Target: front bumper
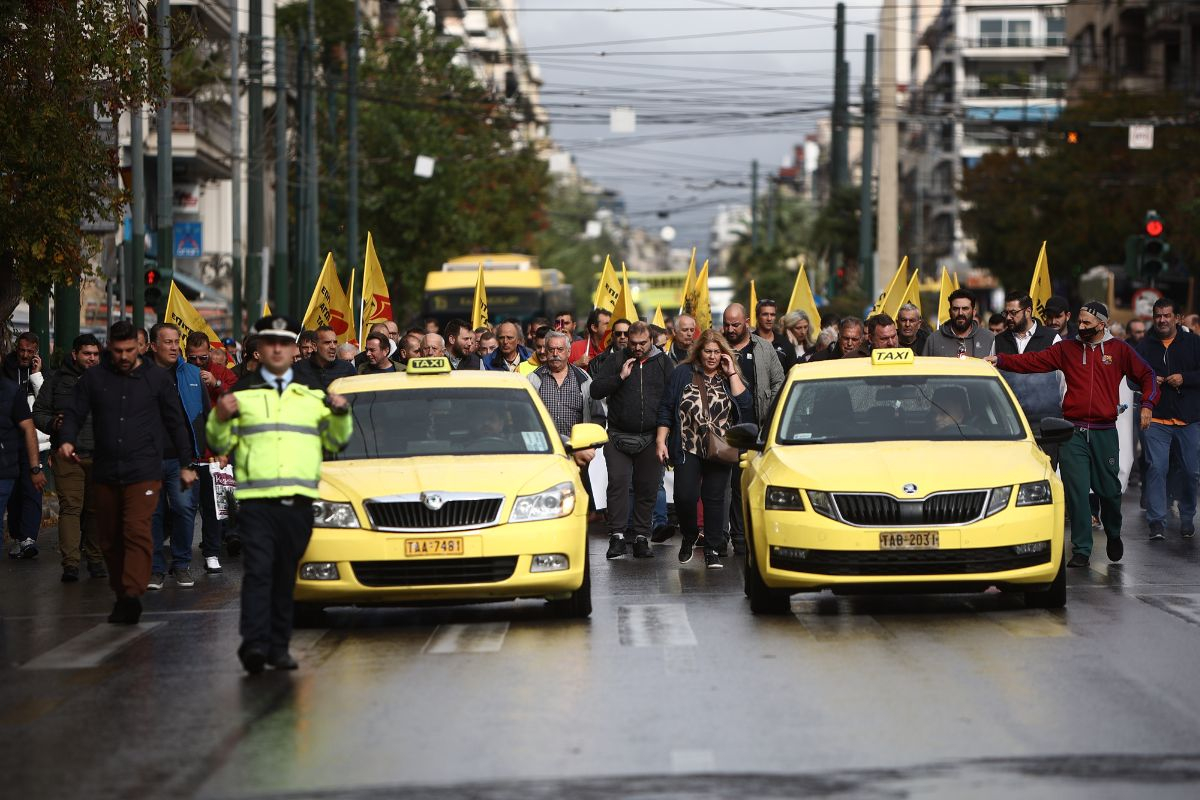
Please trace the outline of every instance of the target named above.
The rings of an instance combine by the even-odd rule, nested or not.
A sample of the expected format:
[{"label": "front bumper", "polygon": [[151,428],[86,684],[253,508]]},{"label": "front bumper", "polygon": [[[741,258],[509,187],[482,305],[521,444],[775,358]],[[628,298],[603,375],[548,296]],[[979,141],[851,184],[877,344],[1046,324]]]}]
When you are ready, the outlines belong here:
[{"label": "front bumper", "polygon": [[[767,587],[809,590],[896,585],[968,584],[1034,587],[1048,585],[1057,574],[1064,550],[1062,501],[1047,505],[1022,508],[1011,507],[991,517],[964,526],[869,528],[848,525],[812,512],[752,510],[751,530],[753,557]],[[936,550],[881,550],[880,533],[906,530],[938,530],[939,546]],[[1047,549],[1031,553],[1019,551],[1016,546],[1048,541]]]},{"label": "front bumper", "polygon": [[[305,563],[333,563],[339,572],[337,580],[308,580],[298,577],[294,593],[295,601],[325,605],[382,605],[427,602],[481,601],[526,598],[564,598],[583,584],[586,549],[586,514],[576,514],[555,520],[509,524],[475,530],[446,533],[388,533],[370,530],[317,528],[301,560],[301,571]],[[406,539],[463,538],[464,553],[457,556],[410,556],[405,553]],[[551,572],[530,572],[534,554],[561,554],[567,557],[568,569]]]}]

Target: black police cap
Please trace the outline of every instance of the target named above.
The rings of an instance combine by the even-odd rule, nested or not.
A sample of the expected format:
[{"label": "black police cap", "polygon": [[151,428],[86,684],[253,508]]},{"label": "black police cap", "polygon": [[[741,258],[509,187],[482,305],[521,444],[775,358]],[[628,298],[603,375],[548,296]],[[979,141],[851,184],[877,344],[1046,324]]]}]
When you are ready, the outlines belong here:
[{"label": "black police cap", "polygon": [[294,320],[282,315],[272,315],[263,317],[256,322],[250,331],[251,334],[260,337],[267,337],[283,339],[292,342],[297,342],[301,328]]}]

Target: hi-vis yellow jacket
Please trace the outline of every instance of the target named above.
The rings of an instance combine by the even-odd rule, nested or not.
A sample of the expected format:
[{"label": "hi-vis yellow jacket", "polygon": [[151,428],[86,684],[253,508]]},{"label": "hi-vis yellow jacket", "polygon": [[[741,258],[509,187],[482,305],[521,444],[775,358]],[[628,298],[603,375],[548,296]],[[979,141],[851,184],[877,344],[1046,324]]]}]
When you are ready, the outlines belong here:
[{"label": "hi-vis yellow jacket", "polygon": [[238,404],[238,416],[225,422],[219,421],[215,412],[209,415],[206,430],[210,449],[219,454],[231,454],[237,482],[235,497],[239,499],[290,497],[297,495],[317,498],[324,450],[335,452],[344,447],[352,432],[351,414],[336,415],[325,403],[325,393],[293,380],[281,394],[257,372],[245,375],[233,388]]}]

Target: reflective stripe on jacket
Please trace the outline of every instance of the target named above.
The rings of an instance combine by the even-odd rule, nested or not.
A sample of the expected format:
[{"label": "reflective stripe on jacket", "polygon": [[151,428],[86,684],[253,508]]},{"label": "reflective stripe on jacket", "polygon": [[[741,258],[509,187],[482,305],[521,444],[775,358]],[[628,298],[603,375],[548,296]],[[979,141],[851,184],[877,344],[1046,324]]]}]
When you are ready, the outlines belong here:
[{"label": "reflective stripe on jacket", "polygon": [[287,497],[297,495],[317,498],[324,450],[338,451],[346,444],[352,432],[351,414],[335,415],[325,404],[325,393],[294,381],[280,394],[254,373],[245,377],[234,389],[238,404],[238,416],[222,423],[215,413],[210,414],[206,429],[210,448],[217,453],[232,453],[237,484],[234,496],[240,499]]}]

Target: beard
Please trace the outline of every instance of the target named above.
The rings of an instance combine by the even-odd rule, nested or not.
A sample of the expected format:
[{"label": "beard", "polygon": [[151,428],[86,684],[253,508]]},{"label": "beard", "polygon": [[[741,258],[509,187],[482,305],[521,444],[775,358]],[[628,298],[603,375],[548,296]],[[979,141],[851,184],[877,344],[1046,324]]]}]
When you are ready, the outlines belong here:
[{"label": "beard", "polygon": [[951,319],[951,326],[954,331],[960,333],[968,331],[973,321],[970,317],[964,318],[955,317]]}]

